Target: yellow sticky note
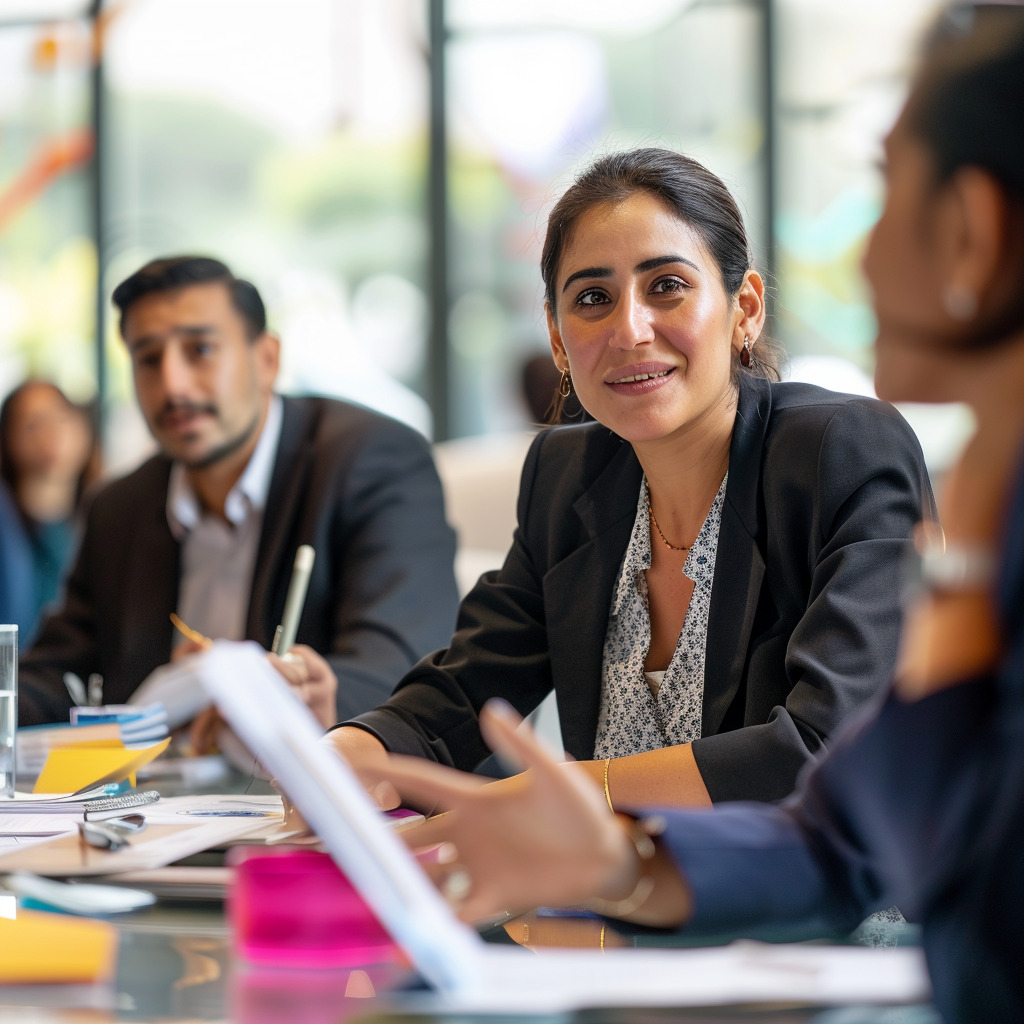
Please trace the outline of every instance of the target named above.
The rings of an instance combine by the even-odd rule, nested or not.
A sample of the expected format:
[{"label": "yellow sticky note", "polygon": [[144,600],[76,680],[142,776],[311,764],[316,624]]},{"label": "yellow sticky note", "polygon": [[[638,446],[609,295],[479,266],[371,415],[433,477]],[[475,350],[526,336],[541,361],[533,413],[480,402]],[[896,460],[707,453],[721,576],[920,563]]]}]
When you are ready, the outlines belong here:
[{"label": "yellow sticky note", "polygon": [[116,962],[119,935],[113,926],[101,921],[19,909],[14,920],[0,919],[0,983],[34,984],[62,982],[75,983],[103,981],[112,977]]},{"label": "yellow sticky note", "polygon": [[58,793],[73,792],[86,787],[120,782],[134,775],[137,770],[154,759],[168,747],[170,737],[158,743],[142,749],[127,749],[120,742],[116,745],[94,744],[71,745],[51,750],[34,788],[34,793]]}]

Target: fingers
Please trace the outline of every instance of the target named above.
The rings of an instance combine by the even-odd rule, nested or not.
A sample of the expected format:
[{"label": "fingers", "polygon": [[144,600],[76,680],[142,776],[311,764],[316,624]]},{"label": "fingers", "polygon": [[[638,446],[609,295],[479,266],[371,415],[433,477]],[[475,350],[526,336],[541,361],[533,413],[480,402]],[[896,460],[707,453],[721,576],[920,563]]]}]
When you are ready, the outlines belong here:
[{"label": "fingers", "polygon": [[283,830],[290,832],[299,832],[310,835],[311,830],[303,817],[276,780],[272,778],[269,784],[281,795],[284,814],[282,825]]},{"label": "fingers", "polygon": [[293,658],[289,655],[282,658],[276,654],[268,653],[266,658],[275,669],[293,687],[301,687],[309,681],[309,673],[305,662],[300,658]]},{"label": "fingers", "polygon": [[478,791],[486,780],[418,758],[393,755],[383,764],[372,766],[373,775],[391,784],[403,799],[419,806],[438,806],[448,808],[456,806]]},{"label": "fingers", "polygon": [[203,644],[191,639],[184,639],[181,643],[176,646],[172,652],[170,661],[173,663],[186,656],[208,649],[211,643]]},{"label": "fingers", "polygon": [[480,719],[482,735],[492,750],[521,771],[531,768],[547,771],[557,770],[559,761],[539,740],[533,731],[505,700],[491,699],[482,709]]}]

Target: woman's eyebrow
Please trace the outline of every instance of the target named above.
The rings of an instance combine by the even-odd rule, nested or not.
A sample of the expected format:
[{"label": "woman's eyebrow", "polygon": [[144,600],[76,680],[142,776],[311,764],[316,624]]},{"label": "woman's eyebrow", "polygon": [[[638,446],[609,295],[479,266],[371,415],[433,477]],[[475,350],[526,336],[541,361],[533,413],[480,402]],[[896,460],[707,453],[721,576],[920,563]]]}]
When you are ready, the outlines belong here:
[{"label": "woman's eyebrow", "polygon": [[[635,270],[642,273],[671,263],[681,263],[690,267],[698,273],[702,272],[700,267],[690,260],[677,254],[670,254],[645,260],[635,266]],[[611,276],[612,270],[607,267],[590,267],[575,272],[568,277],[563,285],[563,294],[574,281],[584,278],[605,278]]]},{"label": "woman's eyebrow", "polygon": [[692,261],[680,255],[672,254],[653,258],[643,261],[635,266],[636,272],[645,272],[672,263],[683,263],[699,273],[701,272],[699,267]]},{"label": "woman's eyebrow", "polygon": [[563,285],[563,294],[571,284],[577,280],[584,278],[603,278],[611,276],[612,272],[611,268],[605,267],[590,267],[575,272],[568,277]]}]

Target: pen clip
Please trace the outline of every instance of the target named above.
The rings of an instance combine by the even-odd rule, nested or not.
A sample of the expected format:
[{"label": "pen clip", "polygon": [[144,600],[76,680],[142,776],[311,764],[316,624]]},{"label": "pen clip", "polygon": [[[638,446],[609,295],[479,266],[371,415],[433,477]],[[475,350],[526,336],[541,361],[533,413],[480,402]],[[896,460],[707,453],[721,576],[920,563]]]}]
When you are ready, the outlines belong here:
[{"label": "pen clip", "polygon": [[75,706],[86,706],[88,698],[85,685],[79,677],[71,671],[64,673],[63,680],[65,686]]},{"label": "pen clip", "polygon": [[280,624],[276,627],[270,651],[276,655],[278,652],[280,643],[280,639],[283,631],[283,626]]},{"label": "pen clip", "polygon": [[85,844],[94,848],[108,850],[112,852],[120,849],[130,844],[125,834],[113,828],[106,827],[100,822],[82,821],[77,823],[81,841]]}]

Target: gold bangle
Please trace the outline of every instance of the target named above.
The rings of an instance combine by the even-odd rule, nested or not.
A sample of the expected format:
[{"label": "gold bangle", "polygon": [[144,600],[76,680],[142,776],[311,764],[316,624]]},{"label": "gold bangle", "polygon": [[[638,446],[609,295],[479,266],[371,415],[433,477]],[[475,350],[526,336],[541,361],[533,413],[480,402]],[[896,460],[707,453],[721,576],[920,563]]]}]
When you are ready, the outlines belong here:
[{"label": "gold bangle", "polygon": [[609,784],[609,776],[610,758],[605,758],[603,766],[603,788],[604,794],[609,810],[614,814],[615,810],[610,793]]},{"label": "gold bangle", "polygon": [[628,836],[634,847],[640,862],[640,873],[633,891],[623,899],[615,901],[593,898],[587,901],[586,907],[604,916],[616,918],[625,917],[642,907],[650,896],[655,886],[654,881],[647,872],[647,865],[654,857],[656,850],[655,844],[651,836],[636,819],[625,815],[616,815],[628,822]]}]

